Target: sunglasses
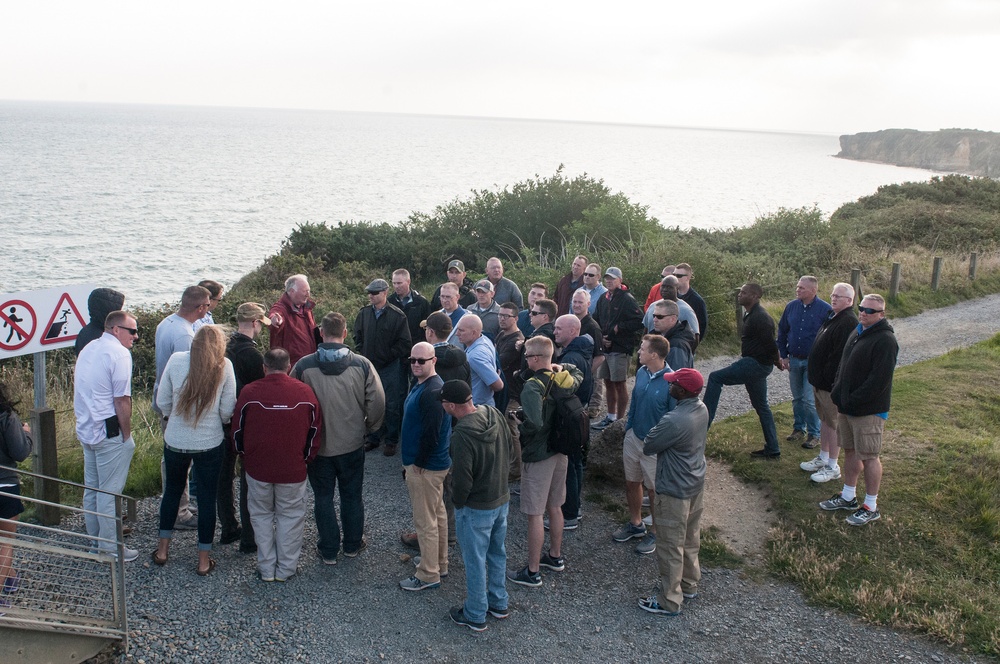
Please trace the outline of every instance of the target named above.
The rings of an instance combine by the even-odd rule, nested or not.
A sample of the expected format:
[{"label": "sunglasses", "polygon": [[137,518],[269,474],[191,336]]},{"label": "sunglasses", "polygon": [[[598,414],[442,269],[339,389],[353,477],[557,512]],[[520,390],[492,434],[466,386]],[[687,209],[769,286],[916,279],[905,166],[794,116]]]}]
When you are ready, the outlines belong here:
[{"label": "sunglasses", "polygon": [[530,311],[529,314],[531,316],[535,316],[544,314],[546,312],[536,311]]},{"label": "sunglasses", "polygon": [[588,278],[593,278],[599,275],[595,274],[597,273],[593,273],[585,272],[583,276],[584,276]]},{"label": "sunglasses", "polygon": [[671,315],[653,314],[653,318],[659,320],[661,320],[669,317]]},{"label": "sunglasses", "polygon": [[885,310],[878,310],[868,307],[859,307],[859,312],[864,313],[869,315],[883,312]]},{"label": "sunglasses", "polygon": [[411,365],[414,364],[424,365],[424,364],[437,358],[423,358],[409,357],[408,359]]},{"label": "sunglasses", "polygon": [[678,278],[682,278],[690,276],[689,274],[683,273],[679,273],[673,272],[673,276]]},{"label": "sunglasses", "polygon": [[130,335],[134,336],[138,336],[139,331],[138,328],[130,328],[122,326],[118,325],[120,326],[113,326],[115,327],[127,331]]}]

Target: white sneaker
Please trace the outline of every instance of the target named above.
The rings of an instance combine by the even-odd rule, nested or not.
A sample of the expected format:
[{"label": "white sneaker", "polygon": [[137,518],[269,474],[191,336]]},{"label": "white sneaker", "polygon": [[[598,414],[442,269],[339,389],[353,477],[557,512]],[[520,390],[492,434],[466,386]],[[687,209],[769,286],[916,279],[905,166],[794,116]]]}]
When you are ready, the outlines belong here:
[{"label": "white sneaker", "polygon": [[[124,547],[124,562],[131,562],[136,560],[139,555],[139,551],[136,549]],[[107,550],[103,549],[99,552],[112,558],[117,557],[117,552],[113,550]],[[95,548],[90,551],[94,553],[98,552]]]},{"label": "white sneaker", "polygon": [[826,462],[818,454],[815,458],[809,461],[800,463],[800,467],[803,471],[812,472],[820,471],[822,469],[826,467]]},{"label": "white sneaker", "polygon": [[647,526],[652,526],[653,524],[653,520],[652,515],[648,515],[642,519],[643,523]]},{"label": "white sneaker", "polygon": [[811,475],[810,478],[813,482],[822,483],[833,480],[840,479],[841,477],[841,471],[839,466],[835,466],[832,468],[828,467],[824,467]]}]

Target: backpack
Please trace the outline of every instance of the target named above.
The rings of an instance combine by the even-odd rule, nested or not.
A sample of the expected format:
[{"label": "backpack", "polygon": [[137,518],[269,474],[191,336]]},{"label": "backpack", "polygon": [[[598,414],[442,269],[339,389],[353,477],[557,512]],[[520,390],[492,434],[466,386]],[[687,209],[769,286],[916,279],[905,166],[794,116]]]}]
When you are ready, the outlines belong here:
[{"label": "backpack", "polygon": [[539,374],[533,378],[543,385],[543,400],[551,398],[556,405],[549,431],[547,447],[550,452],[577,456],[581,455],[589,441],[589,419],[585,406],[574,391],[568,388],[553,386],[551,374]]}]

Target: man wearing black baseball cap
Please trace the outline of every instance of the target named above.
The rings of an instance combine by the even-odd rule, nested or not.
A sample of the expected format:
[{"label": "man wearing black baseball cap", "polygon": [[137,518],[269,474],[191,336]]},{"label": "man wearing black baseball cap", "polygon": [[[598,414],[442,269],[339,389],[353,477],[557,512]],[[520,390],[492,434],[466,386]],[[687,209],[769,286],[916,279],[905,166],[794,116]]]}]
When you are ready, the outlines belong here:
[{"label": "man wearing black baseball cap", "polygon": [[454,503],[457,533],[466,572],[466,599],[463,606],[451,608],[450,615],[453,621],[476,631],[486,630],[486,614],[502,619],[508,616],[508,596],[505,585],[506,556],[505,543],[509,497],[507,478],[511,437],[503,416],[497,409],[486,405],[473,405],[471,387],[463,381],[451,380],[443,384],[440,397],[444,411],[455,419],[450,441],[453,475],[452,499]]},{"label": "man wearing black baseball cap", "polygon": [[684,368],[662,377],[671,384],[669,395],[678,401],[676,407],[665,415],[648,433],[644,440],[643,453],[657,456],[653,518],[659,537],[656,553],[660,579],[660,592],[638,600],[640,608],[651,613],[670,616],[679,615],[684,600],[696,598],[700,572],[698,556],[700,545],[700,520],[703,510],[703,493],[706,468],[705,449],[709,419],[708,410],[699,397],[704,384],[703,376],[696,369]]}]

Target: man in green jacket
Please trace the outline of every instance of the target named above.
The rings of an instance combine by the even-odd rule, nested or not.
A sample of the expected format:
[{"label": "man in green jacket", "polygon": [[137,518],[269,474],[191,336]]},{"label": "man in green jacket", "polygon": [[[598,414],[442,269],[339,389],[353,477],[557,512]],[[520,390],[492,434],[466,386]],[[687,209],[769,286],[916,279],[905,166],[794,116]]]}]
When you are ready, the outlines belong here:
[{"label": "man in green jacket", "polygon": [[[569,388],[575,392],[582,381],[583,376],[577,368],[568,364],[564,367],[552,363],[554,344],[546,336],[535,336],[524,342],[524,356],[528,366],[525,383],[521,393],[521,417],[520,431],[522,462],[521,493],[521,510],[528,518],[528,564],[519,571],[507,574],[510,580],[523,586],[536,587],[542,586],[540,566],[556,572],[565,569],[565,562],[560,552],[564,525],[561,507],[566,499],[567,455],[551,452],[548,447],[549,432],[555,417],[556,406],[553,398],[545,395],[545,386],[540,378],[550,378],[552,387]],[[543,515],[547,512],[550,519],[550,547],[548,553],[542,555],[544,536]]]},{"label": "man in green jacket", "polygon": [[475,631],[486,630],[486,614],[501,619],[508,617],[508,596],[505,585],[506,559],[505,541],[509,498],[507,483],[511,436],[502,414],[496,408],[486,405],[474,405],[470,386],[462,380],[450,380],[443,385],[440,396],[445,413],[455,419],[450,442],[453,478],[452,499],[454,503],[457,534],[466,571],[466,599],[464,605],[450,609],[450,616],[455,623],[466,626]]}]

